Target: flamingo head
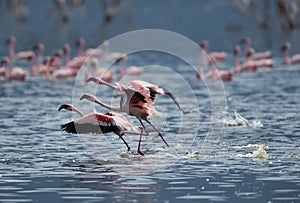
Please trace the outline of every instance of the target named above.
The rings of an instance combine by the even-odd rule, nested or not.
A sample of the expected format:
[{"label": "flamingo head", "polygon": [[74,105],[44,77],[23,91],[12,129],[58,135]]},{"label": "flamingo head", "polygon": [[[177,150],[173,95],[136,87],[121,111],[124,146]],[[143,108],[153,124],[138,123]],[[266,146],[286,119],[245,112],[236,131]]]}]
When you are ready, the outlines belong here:
[{"label": "flamingo head", "polygon": [[95,96],[94,96],[87,94],[83,94],[80,99],[80,101],[84,99],[86,99],[90,101],[95,102],[96,100]]},{"label": "flamingo head", "polygon": [[234,55],[238,55],[240,52],[240,47],[238,46],[236,46],[233,51]]},{"label": "flamingo head", "polygon": [[207,50],[207,49],[209,45],[208,41],[207,40],[203,40],[200,44],[200,47],[205,50]]},{"label": "flamingo head", "polygon": [[89,77],[86,81],[86,82],[90,82],[99,83],[99,79],[94,77]]},{"label": "flamingo head", "polygon": [[255,52],[253,48],[248,48],[246,51],[246,57],[251,57]]},{"label": "flamingo head", "polygon": [[54,56],[59,57],[57,58],[62,58],[62,57],[64,54],[65,53],[61,50],[57,50],[54,54]]},{"label": "flamingo head", "polygon": [[251,45],[251,41],[249,37],[245,37],[241,39],[240,42],[241,43],[246,45],[249,46]]},{"label": "flamingo head", "polygon": [[291,44],[288,42],[287,42],[283,44],[281,48],[282,51],[286,51],[291,49]]},{"label": "flamingo head", "polygon": [[7,38],[6,43],[9,44],[15,44],[16,42],[16,38],[13,36],[9,36],[11,37]]},{"label": "flamingo head", "polygon": [[1,61],[1,63],[0,61],[1,66],[6,66],[10,65],[11,62],[9,58],[8,57],[4,57]]},{"label": "flamingo head", "polygon": [[65,54],[70,51],[70,44],[66,43],[65,45],[64,43],[63,51]]},{"label": "flamingo head", "polygon": [[44,51],[44,45],[41,43],[37,43],[39,44],[35,44],[32,48],[33,51],[37,51],[36,50],[40,51]]},{"label": "flamingo head", "polygon": [[118,58],[115,62],[116,63],[120,63],[122,61],[127,61],[127,57],[126,54],[124,54]]},{"label": "flamingo head", "polygon": [[78,46],[83,46],[85,43],[85,39],[82,37],[81,37],[77,39],[76,44]]},{"label": "flamingo head", "polygon": [[62,104],[58,109],[58,111],[62,111],[60,110],[65,109],[71,111],[72,111],[73,108],[72,105],[68,104]]},{"label": "flamingo head", "polygon": [[47,56],[43,62],[44,65],[46,65],[50,63],[51,59],[49,56],[48,57]]}]

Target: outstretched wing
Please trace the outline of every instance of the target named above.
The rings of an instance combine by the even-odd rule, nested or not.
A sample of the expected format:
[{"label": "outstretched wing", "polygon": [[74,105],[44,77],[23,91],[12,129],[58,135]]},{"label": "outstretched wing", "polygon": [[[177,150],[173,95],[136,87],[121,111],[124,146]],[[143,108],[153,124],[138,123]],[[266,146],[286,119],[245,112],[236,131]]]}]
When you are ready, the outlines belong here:
[{"label": "outstretched wing", "polygon": [[70,133],[79,134],[85,134],[90,133],[95,134],[99,134],[112,132],[116,132],[121,131],[119,127],[111,116],[101,114],[97,113],[92,113],[74,121],[61,125],[61,129],[66,132]]}]

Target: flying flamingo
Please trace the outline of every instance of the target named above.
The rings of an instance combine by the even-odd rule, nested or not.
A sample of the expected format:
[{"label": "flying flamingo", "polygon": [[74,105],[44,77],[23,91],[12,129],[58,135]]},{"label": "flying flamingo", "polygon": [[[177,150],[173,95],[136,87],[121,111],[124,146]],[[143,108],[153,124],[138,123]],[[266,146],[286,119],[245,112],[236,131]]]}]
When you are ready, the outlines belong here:
[{"label": "flying flamingo", "polygon": [[141,75],[143,71],[143,68],[142,68],[135,66],[130,66],[126,68],[126,71],[124,68],[128,58],[127,57],[125,54],[119,58],[116,62],[116,63],[120,63],[119,72],[119,80],[126,75]]},{"label": "flying flamingo", "polygon": [[258,65],[256,61],[250,59],[245,61],[243,64],[240,64],[240,48],[241,47],[237,46],[234,48],[235,62],[235,68],[236,72],[250,71],[255,72],[257,71],[258,67]]},{"label": "flying flamingo", "polygon": [[[139,134],[141,139],[142,132],[142,128],[140,133],[133,131],[137,131],[137,127],[133,126],[127,119],[126,117],[121,114],[110,112],[104,114],[96,113],[91,113],[86,115],[81,111],[75,107],[70,104],[63,104],[58,108],[58,112],[63,109],[76,112],[82,117],[80,118],[65,124],[61,125],[61,129],[67,133],[82,134],[91,133],[95,134],[99,134],[113,132],[122,140],[127,147],[127,150],[130,151],[130,147],[123,137],[124,134]],[[138,151],[141,155],[140,147],[140,143],[138,147]]]},{"label": "flying flamingo", "polygon": [[289,56],[291,48],[292,47],[290,43],[288,42],[286,42],[282,47],[282,51],[284,51],[285,55],[284,61],[285,59],[285,64],[299,64],[300,62],[300,54],[296,54],[291,57]]},{"label": "flying flamingo", "polygon": [[[149,104],[153,105],[157,94],[161,95],[165,95],[169,96],[182,113],[185,114],[191,113],[191,111],[186,111],[182,109],[182,108],[176,100],[173,94],[170,92],[165,91],[161,88],[155,85],[145,81],[141,80],[131,80],[128,85],[125,85],[126,86],[131,89],[138,92],[143,95],[146,99],[148,103]],[[98,84],[102,84],[114,89],[121,91],[121,94],[123,94],[122,90],[122,86],[125,84],[118,83],[115,85],[98,78],[92,77],[91,77],[85,82],[90,82],[90,81]],[[130,95],[125,94],[129,97]]]},{"label": "flying flamingo", "polygon": [[[118,83],[117,86],[95,78],[91,78],[90,81],[95,81],[101,84],[107,85],[112,88],[118,89],[122,92],[125,92],[127,100],[125,102],[123,96],[121,98],[119,107],[114,107],[106,104],[98,100],[95,96],[91,95],[85,94],[79,100],[85,99],[98,104],[104,107],[114,111],[120,112],[124,112],[131,116],[135,116],[139,121],[146,135],[149,135],[142,121],[146,121],[158,134],[164,143],[169,146],[162,134],[147,118],[151,115],[160,115],[160,113],[156,111],[152,104],[154,104],[156,95],[158,94],[162,95],[165,94],[171,97],[174,102],[184,114],[190,113],[190,111],[183,111],[181,107],[180,107],[178,103],[170,92],[166,92],[162,89],[157,86],[147,82],[146,81],[136,80],[131,81],[128,85]],[[140,150],[138,154],[144,155]],[[140,138],[139,146],[141,141],[141,136]]]},{"label": "flying flamingo", "polygon": [[[271,52],[267,51],[263,52],[258,52],[254,53],[251,57],[251,59],[256,60],[262,59],[266,59],[271,58]],[[249,37],[245,37],[241,39],[241,43],[246,45],[245,58],[248,59],[247,54],[248,49],[252,48],[251,45],[251,39]]]},{"label": "flying flamingo", "polygon": [[[212,52],[208,53],[209,42],[206,40],[205,40],[200,43],[200,47],[206,52],[207,52],[210,58],[213,59],[214,59],[215,62],[224,62],[225,58],[226,60],[227,54],[226,52]],[[202,60],[206,57],[202,56],[201,58]],[[204,55],[204,52],[201,53]]]}]

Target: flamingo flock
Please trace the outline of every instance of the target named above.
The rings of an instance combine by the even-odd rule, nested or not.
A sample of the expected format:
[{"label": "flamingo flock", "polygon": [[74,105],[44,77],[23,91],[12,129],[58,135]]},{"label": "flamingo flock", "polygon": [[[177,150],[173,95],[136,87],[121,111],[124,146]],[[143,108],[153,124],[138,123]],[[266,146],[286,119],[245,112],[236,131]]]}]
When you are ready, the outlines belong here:
[{"label": "flamingo flock", "polygon": [[[164,144],[169,147],[168,142],[160,131],[149,119],[150,116],[161,114],[155,108],[155,103],[157,95],[164,96],[168,96],[175,105],[176,105],[183,115],[192,113],[183,109],[173,94],[156,85],[146,81],[135,79],[126,84],[113,81],[120,81],[125,75],[138,76],[143,74],[143,68],[135,66],[126,67],[128,57],[125,53],[109,52],[109,41],[104,41],[102,49],[89,48],[85,48],[85,38],[79,38],[75,43],[78,48],[78,53],[75,57],[71,58],[71,45],[66,43],[62,48],[54,52],[53,56],[44,56],[45,48],[42,43],[35,44],[31,49],[15,53],[17,39],[11,35],[6,41],[8,48],[8,56],[1,59],[0,76],[4,82],[22,82],[26,81],[28,77],[43,77],[47,80],[57,81],[75,78],[83,65],[88,64],[89,68],[85,75],[85,83],[94,83],[107,86],[119,92],[120,101],[119,106],[111,106],[103,102],[93,95],[85,94],[81,96],[80,100],[87,100],[110,110],[104,114],[95,112],[86,114],[70,104],[63,104],[58,108],[59,112],[63,109],[75,112],[81,117],[62,125],[60,129],[68,133],[81,134],[91,133],[95,134],[114,133],[121,139],[126,146],[129,153],[130,147],[124,136],[131,134],[139,135],[139,139],[137,151],[143,157],[144,153],[141,149],[142,138],[149,135],[145,123],[153,129],[161,139]],[[249,37],[243,37],[239,43],[245,48],[243,57],[241,53],[241,48],[238,44],[233,48],[234,64],[231,68],[224,70],[216,69],[217,65],[226,61],[229,53],[223,52],[208,52],[209,43],[206,39],[200,43],[201,51],[199,58],[202,64],[195,73],[196,77],[200,80],[208,80],[212,81],[221,80],[225,82],[231,82],[235,76],[243,72],[256,72],[261,68],[274,68],[274,62],[270,51],[262,52],[256,52],[251,45],[251,41]],[[281,47],[284,57],[284,64],[300,64],[300,53],[290,57],[290,52],[292,47],[290,43],[286,42]],[[119,65],[119,69],[115,72],[99,62],[99,61],[109,61]],[[25,70],[19,67],[15,67],[15,63],[22,60],[28,61],[28,69]],[[140,125],[139,127],[134,126],[123,113],[137,119]],[[204,73],[204,67],[210,71]],[[241,58],[245,59],[241,62]],[[29,70],[30,74],[26,71]]]}]

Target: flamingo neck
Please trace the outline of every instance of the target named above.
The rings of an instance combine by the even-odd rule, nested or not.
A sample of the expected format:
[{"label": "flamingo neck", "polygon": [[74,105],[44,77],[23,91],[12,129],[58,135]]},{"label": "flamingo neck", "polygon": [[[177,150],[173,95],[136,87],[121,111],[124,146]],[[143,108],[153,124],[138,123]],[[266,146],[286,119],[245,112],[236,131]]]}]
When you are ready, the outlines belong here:
[{"label": "flamingo neck", "polygon": [[84,48],[85,45],[82,43],[80,43],[78,51],[78,56],[80,56],[78,57],[83,56]]},{"label": "flamingo neck", "polygon": [[47,60],[46,65],[46,72],[45,76],[47,81],[49,81],[51,79],[50,66],[50,62],[51,61]]},{"label": "flamingo neck", "polygon": [[36,72],[35,74],[35,69],[34,58],[36,57],[32,57],[31,60],[31,75],[34,76],[35,76]]},{"label": "flamingo neck", "polygon": [[105,103],[98,100],[97,100],[94,102],[110,110],[120,112],[124,112],[124,110],[122,108],[118,107],[111,106],[106,104]]},{"label": "flamingo neck", "polygon": [[65,64],[68,64],[70,61],[70,50],[68,49],[66,49],[65,60]]},{"label": "flamingo neck", "polygon": [[284,61],[285,59],[285,64],[290,64],[291,63],[289,55],[290,50],[288,48],[285,52],[285,56]]},{"label": "flamingo neck", "polygon": [[40,67],[42,64],[42,58],[44,51],[45,50],[40,49],[37,59],[37,67]]},{"label": "flamingo neck", "polygon": [[202,65],[206,65],[208,61],[207,58],[208,58],[207,54],[206,49],[201,49],[201,53],[200,57]]},{"label": "flamingo neck", "polygon": [[125,64],[126,62],[122,60],[122,62],[120,62],[119,73],[119,79],[120,81],[122,77],[123,78],[125,74],[125,68],[124,70]]},{"label": "flamingo neck", "polygon": [[115,85],[113,85],[113,84],[108,82],[101,79],[99,79],[98,82],[98,84],[103,84],[107,86],[112,88],[113,89],[119,89],[119,87]]},{"label": "flamingo neck", "polygon": [[15,43],[11,43],[10,45],[9,52],[10,60],[13,61],[15,60]]},{"label": "flamingo neck", "polygon": [[8,67],[5,67],[5,73],[4,78],[7,83],[10,79],[10,77]]},{"label": "flamingo neck", "polygon": [[236,54],[235,59],[235,68],[237,72],[239,72],[241,68],[240,65],[240,63],[239,54]]},{"label": "flamingo neck", "polygon": [[83,117],[84,115],[84,113],[75,107],[73,105],[72,110],[73,111],[77,113],[81,116]]}]

